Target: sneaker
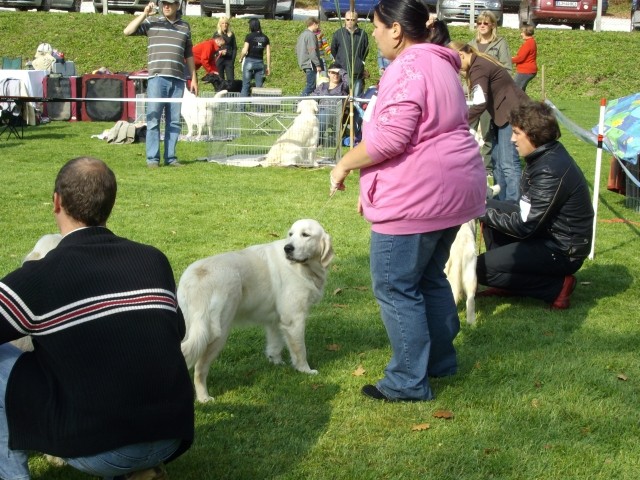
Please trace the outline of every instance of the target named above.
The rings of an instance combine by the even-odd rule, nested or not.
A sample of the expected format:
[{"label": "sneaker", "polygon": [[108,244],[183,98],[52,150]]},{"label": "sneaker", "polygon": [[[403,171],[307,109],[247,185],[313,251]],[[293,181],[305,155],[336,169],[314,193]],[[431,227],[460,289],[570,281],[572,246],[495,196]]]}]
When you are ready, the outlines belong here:
[{"label": "sneaker", "polygon": [[152,162],[154,163],[147,163],[147,167],[151,169],[158,168],[159,166],[160,165],[156,162]]},{"label": "sneaker", "polygon": [[576,286],[577,281],[574,275],[569,275],[564,277],[563,285],[561,291],[557,297],[551,305],[551,309],[560,310],[568,309],[570,306],[570,297]]},{"label": "sneaker", "polygon": [[174,162],[167,164],[166,165],[166,166],[171,167],[181,167],[185,166],[177,161],[174,161]]}]

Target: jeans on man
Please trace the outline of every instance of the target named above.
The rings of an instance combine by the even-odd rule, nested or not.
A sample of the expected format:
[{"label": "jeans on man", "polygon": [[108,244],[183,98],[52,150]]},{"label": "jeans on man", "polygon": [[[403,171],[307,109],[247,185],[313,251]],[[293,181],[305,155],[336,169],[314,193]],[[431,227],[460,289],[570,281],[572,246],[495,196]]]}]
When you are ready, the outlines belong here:
[{"label": "jeans on man", "polygon": [[457,370],[457,359],[453,342],[461,326],[451,288],[443,270],[459,226],[440,231],[408,235],[386,235],[372,232],[370,252],[371,270],[374,294],[380,306],[381,314],[392,348],[392,357],[385,370],[385,376],[376,385],[386,397],[422,400],[428,400],[434,397],[427,377],[454,375]]},{"label": "jeans on man", "polygon": [[[182,103],[178,102],[169,103],[157,102],[148,102],[146,117],[147,122],[146,145],[146,159],[148,164],[158,164],[160,160],[160,123],[163,112],[165,116],[164,151],[164,163],[168,165],[177,161],[176,146],[181,130],[180,116]],[[154,76],[148,79],[147,92],[148,98],[182,99],[186,81],[172,77]]]},{"label": "jeans on man", "polygon": [[311,94],[315,90],[316,86],[316,70],[313,68],[305,68],[303,70],[305,74],[306,78],[306,82],[305,87],[300,96],[307,96]]},{"label": "jeans on man", "polygon": [[500,186],[500,192],[497,199],[503,201],[518,202],[520,195],[520,181],[522,172],[519,155],[514,145],[511,140],[512,132],[512,128],[508,122],[502,127],[493,126],[494,138],[492,153],[494,183]]},{"label": "jeans on man", "polygon": [[262,60],[254,59],[250,59],[249,57],[245,57],[242,72],[242,83],[241,97],[248,97],[252,78],[255,79],[255,87],[262,87],[264,79],[264,72],[265,74],[264,63]]}]

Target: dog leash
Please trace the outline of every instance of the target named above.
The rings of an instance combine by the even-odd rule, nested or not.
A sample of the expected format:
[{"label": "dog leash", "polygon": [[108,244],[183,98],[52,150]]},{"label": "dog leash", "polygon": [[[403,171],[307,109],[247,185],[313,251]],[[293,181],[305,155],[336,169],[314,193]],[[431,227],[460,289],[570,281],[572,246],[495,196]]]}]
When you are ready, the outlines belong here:
[{"label": "dog leash", "polygon": [[319,221],[324,213],[329,203],[336,193],[338,191],[336,190],[332,192],[327,200],[323,205],[318,212],[318,213],[315,218]]}]

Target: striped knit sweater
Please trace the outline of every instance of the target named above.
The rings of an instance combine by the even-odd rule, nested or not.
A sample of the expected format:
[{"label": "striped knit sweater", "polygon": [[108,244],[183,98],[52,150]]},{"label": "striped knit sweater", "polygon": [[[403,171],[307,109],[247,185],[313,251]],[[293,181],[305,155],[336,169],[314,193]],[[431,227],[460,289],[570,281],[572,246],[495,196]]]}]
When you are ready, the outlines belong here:
[{"label": "striped knit sweater", "polygon": [[193,56],[191,33],[189,24],[179,18],[173,22],[162,17],[149,17],[140,25],[134,35],[148,35],[148,63],[147,67],[150,77],[155,75],[172,77],[185,80],[185,59]]},{"label": "striped knit sweater", "polygon": [[166,257],[157,249],[117,237],[106,228],[94,227],[75,231],[64,237],[59,246],[41,260],[28,262],[0,281],[0,344],[27,334],[32,335],[35,349],[20,356],[10,375],[6,396],[6,412],[10,431],[9,446],[15,450],[33,450],[63,457],[85,456],[110,450],[120,446],[162,439],[182,439],[184,450],[191,444],[194,431],[193,394],[189,376],[180,348],[185,331],[184,320],[176,302],[173,272]]}]

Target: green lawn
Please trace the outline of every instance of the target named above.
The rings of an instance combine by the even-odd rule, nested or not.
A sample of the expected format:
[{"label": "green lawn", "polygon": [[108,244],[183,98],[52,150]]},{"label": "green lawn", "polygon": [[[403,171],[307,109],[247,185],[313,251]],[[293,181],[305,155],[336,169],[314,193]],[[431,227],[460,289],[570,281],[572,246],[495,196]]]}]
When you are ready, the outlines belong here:
[{"label": "green lawn", "polygon": [[[320,372],[316,377],[298,373],[288,366],[271,366],[263,356],[264,340],[260,329],[235,330],[208,378],[214,403],[196,406],[196,440],[191,450],[167,468],[172,479],[441,479],[462,480],[509,479],[636,479],[640,470],[640,371],[637,327],[640,213],[625,207],[625,197],[606,191],[607,155],[601,176],[596,257],[581,268],[571,310],[555,312],[535,300],[478,298],[476,326],[463,326],[456,341],[461,371],[453,378],[434,380],[436,401],[416,404],[380,404],[363,398],[359,387],[379,379],[391,353],[371,290],[368,265],[369,225],[356,213],[357,181],[355,174],[347,180],[347,190],[328,200],[328,169],[239,168],[196,161],[207,145],[181,142],[178,147],[185,168],[147,170],[142,144],[115,146],[90,138],[112,124],[55,122],[25,129],[25,140],[0,140],[3,188],[0,192],[0,276],[16,268],[39,236],[55,230],[50,199],[55,175],[66,159],[87,154],[106,160],[119,178],[119,196],[109,226],[118,234],[159,247],[169,256],[177,280],[188,264],[205,256],[283,237],[293,220],[306,217],[317,218],[332,236],[336,253],[322,302],[312,309],[306,334],[309,363]],[[599,96],[613,98],[640,90],[634,48],[637,35],[540,31],[544,60],[557,79],[548,85],[551,99],[575,122],[589,129],[597,122]],[[0,54],[20,47],[30,54],[46,32],[55,46],[77,54],[82,69],[108,61],[116,70],[129,69],[144,57],[143,44],[119,37],[127,16],[68,16],[63,29],[44,14],[1,13],[0,18]],[[592,183],[596,150],[564,131],[562,140]],[[78,480],[87,477],[69,469],[51,467],[38,455],[31,460],[33,479]],[[282,46],[294,43],[285,33],[301,30],[301,22],[264,22]],[[303,76],[292,67],[270,80],[296,92]],[[89,20],[96,34],[83,37],[71,33],[86,29]],[[207,19],[194,18],[192,24],[204,34]],[[292,55],[282,47],[278,59],[285,66]],[[454,414],[450,420],[434,417],[441,410]],[[541,83],[538,78],[531,92],[537,99]],[[513,51],[517,38],[509,35]],[[456,36],[469,33],[455,28]]]}]

